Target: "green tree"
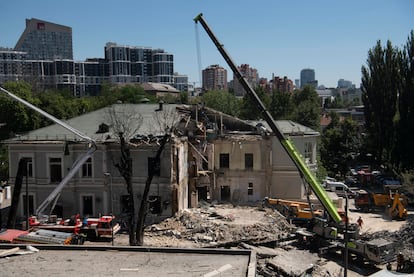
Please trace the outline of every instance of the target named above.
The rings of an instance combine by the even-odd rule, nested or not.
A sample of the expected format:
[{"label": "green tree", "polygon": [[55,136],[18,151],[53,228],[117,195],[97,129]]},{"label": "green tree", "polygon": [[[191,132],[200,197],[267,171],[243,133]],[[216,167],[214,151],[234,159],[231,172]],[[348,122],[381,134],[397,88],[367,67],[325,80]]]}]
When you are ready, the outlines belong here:
[{"label": "green tree", "polygon": [[272,116],[275,120],[282,119],[290,119],[292,116],[294,108],[293,106],[291,93],[282,92],[276,91],[275,90],[272,94],[270,107],[269,110]]},{"label": "green tree", "polygon": [[209,91],[203,94],[202,98],[201,96],[201,101],[208,107],[224,113],[229,115],[238,116],[239,108],[239,100],[233,95],[226,91],[221,91],[215,90],[213,91]]},{"label": "green tree", "polygon": [[316,90],[309,86],[306,86],[301,90],[296,91],[293,95],[293,104],[295,108],[293,113],[292,120],[310,128],[317,130],[319,130],[320,124],[320,116],[321,110],[320,105],[320,101],[318,96]]},{"label": "green tree", "polygon": [[366,124],[366,128],[368,133],[367,148],[374,156],[380,164],[384,164],[389,168],[396,141],[396,121],[398,97],[401,85],[401,80],[400,67],[402,59],[401,53],[398,49],[393,47],[391,42],[387,40],[387,45],[383,48],[380,41],[377,41],[376,46],[368,51],[367,65],[362,67],[362,99],[364,106],[364,112]]},{"label": "green tree", "polygon": [[400,89],[398,102],[399,116],[397,140],[398,139],[396,155],[398,158],[399,162],[394,162],[399,164],[400,168],[404,170],[414,168],[414,148],[412,144],[414,140],[414,62],[414,31],[411,31],[410,35],[404,48],[401,64],[401,70],[402,84]]},{"label": "green tree", "polygon": [[[246,93],[241,102],[240,107],[240,117],[244,119],[248,119],[252,120],[263,119],[262,114],[262,112],[260,108],[256,103],[255,101],[249,93]],[[260,87],[256,87],[255,91],[257,95],[265,107],[268,108],[270,105],[271,99],[269,95],[265,92],[265,90]]]},{"label": "green tree", "polygon": [[348,170],[349,165],[353,162],[354,158],[360,150],[360,141],[357,123],[350,119],[346,119],[340,123],[339,116],[334,112],[330,112],[331,122],[322,133],[320,149],[320,158],[324,167],[328,172],[329,175],[334,176],[338,174],[344,177]]},{"label": "green tree", "polygon": [[[0,139],[5,139],[10,137],[16,133],[25,132],[40,127],[41,121],[39,114],[6,95],[2,93],[0,95],[0,123],[3,125],[0,129]],[[31,87],[28,83],[22,82],[7,82],[3,87],[13,94],[27,101],[36,106],[39,104],[39,99],[32,96]]]}]

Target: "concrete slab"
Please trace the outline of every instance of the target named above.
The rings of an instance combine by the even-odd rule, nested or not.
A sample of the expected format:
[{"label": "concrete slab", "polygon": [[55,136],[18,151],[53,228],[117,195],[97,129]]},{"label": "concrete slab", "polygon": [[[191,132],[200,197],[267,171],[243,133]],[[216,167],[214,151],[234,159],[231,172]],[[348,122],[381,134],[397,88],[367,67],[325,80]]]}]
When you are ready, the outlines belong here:
[{"label": "concrete slab", "polygon": [[35,245],[40,251],[31,255],[13,256],[0,260],[1,276],[69,276],[114,276],[156,276],[254,276],[249,274],[249,266],[252,271],[250,260],[250,251],[246,250],[206,249],[183,249],[132,247],[102,247],[66,246],[46,246]]}]

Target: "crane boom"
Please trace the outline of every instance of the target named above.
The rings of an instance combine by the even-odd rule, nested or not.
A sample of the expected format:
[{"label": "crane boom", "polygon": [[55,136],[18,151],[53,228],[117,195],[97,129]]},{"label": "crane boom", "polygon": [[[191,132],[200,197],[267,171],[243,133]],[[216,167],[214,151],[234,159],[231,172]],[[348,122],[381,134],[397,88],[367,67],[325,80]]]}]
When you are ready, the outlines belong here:
[{"label": "crane boom", "polygon": [[275,121],[258,96],[251,86],[243,76],[222,45],[211,30],[204,18],[202,13],[194,18],[195,23],[200,22],[203,27],[237,78],[245,90],[253,99],[258,108],[262,113],[264,118],[269,125],[275,135],[281,143],[281,144],[301,174],[312,189],[334,222],[340,222],[341,218],[336,208],[331,200],[314,175],[307,166],[293,143],[288,139],[284,135],[277,126]]},{"label": "crane boom", "polygon": [[96,150],[96,142],[91,138],[64,122],[60,120],[39,108],[35,106],[23,99],[15,95],[2,87],[0,87],[0,91],[4,92],[6,94],[10,97],[42,115],[66,129],[78,136],[89,142],[87,152],[85,153],[76,160],[68,173],[62,180],[48,196],[38,207],[36,210],[36,214],[39,218],[48,206],[60,195],[60,193],[70,180],[80,168],[93,154]]}]

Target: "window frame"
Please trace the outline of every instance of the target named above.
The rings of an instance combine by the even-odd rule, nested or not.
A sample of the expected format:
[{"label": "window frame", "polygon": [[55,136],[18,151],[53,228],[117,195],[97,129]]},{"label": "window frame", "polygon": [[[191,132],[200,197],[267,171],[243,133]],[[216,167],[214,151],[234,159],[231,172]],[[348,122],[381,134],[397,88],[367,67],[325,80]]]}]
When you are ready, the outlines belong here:
[{"label": "window frame", "polygon": [[[245,153],[244,157],[245,159],[245,169],[248,170],[253,170],[254,168],[254,154],[252,153]],[[249,159],[246,158],[249,157]]]},{"label": "window frame", "polygon": [[35,178],[34,161],[34,154],[32,153],[20,153],[18,156],[18,158],[19,162],[21,158],[26,158],[30,159],[30,163],[29,161],[27,165],[28,167],[29,173],[31,173],[32,174],[28,174],[28,178]]},{"label": "window frame", "polygon": [[220,153],[219,156],[219,168],[222,169],[229,169],[230,167],[230,154],[228,153]]},{"label": "window frame", "polygon": [[248,196],[253,196],[254,194],[254,186],[253,182],[249,182],[248,185]]},{"label": "window frame", "polygon": [[[47,175],[50,183],[58,183],[62,181],[64,174],[63,169],[64,171],[64,167],[63,158],[61,155],[47,155]],[[60,180],[58,181],[52,181],[51,170],[51,165],[54,163],[51,163],[51,159],[60,159],[60,168],[61,170],[60,175]]]},{"label": "window frame", "polygon": [[[89,157],[82,166],[81,177],[84,178],[92,178],[93,176],[93,161],[92,157]],[[86,171],[86,175],[85,173]]]}]

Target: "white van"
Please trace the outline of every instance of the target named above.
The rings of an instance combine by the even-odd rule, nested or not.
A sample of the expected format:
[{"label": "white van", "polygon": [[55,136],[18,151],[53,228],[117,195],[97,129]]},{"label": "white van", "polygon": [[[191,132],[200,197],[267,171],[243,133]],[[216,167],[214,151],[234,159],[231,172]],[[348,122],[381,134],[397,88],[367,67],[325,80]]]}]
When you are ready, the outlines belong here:
[{"label": "white van", "polygon": [[339,197],[346,197],[345,193],[346,194],[347,193],[348,198],[353,198],[355,195],[355,193],[349,189],[349,187],[342,182],[337,181],[333,181],[325,180],[324,185],[325,183],[325,189],[329,191],[335,192]]}]

